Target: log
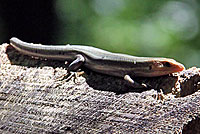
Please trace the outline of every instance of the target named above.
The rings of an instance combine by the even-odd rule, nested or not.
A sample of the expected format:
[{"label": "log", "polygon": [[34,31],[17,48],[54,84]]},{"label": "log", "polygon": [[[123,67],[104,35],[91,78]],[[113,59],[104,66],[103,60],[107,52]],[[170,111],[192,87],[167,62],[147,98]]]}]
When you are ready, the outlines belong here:
[{"label": "log", "polygon": [[67,64],[58,61],[34,58],[20,54],[8,44],[3,44],[0,48],[0,65],[1,63],[0,77],[0,133],[77,133],[163,133],[200,133],[199,116],[200,118],[200,93],[198,90],[200,87],[200,69],[195,67],[176,73],[166,76],[151,78],[136,78],[135,80],[141,83],[147,84],[151,89],[134,88],[122,79],[93,72],[83,67],[78,72],[77,78],[73,77],[70,79],[66,79],[67,71]]}]

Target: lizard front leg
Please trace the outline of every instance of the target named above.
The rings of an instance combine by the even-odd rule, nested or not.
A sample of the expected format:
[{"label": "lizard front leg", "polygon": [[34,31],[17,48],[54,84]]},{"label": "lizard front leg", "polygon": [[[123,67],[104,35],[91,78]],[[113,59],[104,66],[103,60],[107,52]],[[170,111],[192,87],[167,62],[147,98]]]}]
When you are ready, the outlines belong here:
[{"label": "lizard front leg", "polygon": [[151,87],[143,83],[140,84],[140,83],[134,81],[129,75],[125,75],[124,78],[124,80],[128,81],[131,85],[132,86],[135,88],[144,88],[147,89],[145,88],[151,89]]}]

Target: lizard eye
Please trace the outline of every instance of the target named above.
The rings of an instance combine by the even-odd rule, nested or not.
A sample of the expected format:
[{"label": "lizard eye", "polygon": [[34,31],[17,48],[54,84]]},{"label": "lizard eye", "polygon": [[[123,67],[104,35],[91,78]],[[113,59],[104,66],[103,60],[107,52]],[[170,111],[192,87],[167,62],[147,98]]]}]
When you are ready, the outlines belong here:
[{"label": "lizard eye", "polygon": [[171,64],[169,62],[165,62],[163,65],[166,67],[171,67]]},{"label": "lizard eye", "polygon": [[149,66],[149,70],[152,70],[152,66]]}]

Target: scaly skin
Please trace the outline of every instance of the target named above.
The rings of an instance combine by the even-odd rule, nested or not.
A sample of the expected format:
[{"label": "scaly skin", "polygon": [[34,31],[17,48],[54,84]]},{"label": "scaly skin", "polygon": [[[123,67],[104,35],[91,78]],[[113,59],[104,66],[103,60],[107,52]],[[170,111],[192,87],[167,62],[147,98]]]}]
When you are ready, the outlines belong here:
[{"label": "scaly skin", "polygon": [[10,39],[10,44],[21,53],[32,56],[41,57],[49,59],[54,59],[66,61],[73,61],[69,68],[69,71],[76,69],[81,65],[83,65],[92,70],[97,72],[114,76],[123,77],[124,79],[125,75],[132,77],[153,77],[165,75],[181,71],[185,69],[184,65],[172,59],[166,58],[143,57],[138,57],[124,54],[114,53],[109,52],[101,49],[89,46],[73,45],[59,45],[61,46],[53,45],[45,45],[29,43],[24,42],[14,37]]}]

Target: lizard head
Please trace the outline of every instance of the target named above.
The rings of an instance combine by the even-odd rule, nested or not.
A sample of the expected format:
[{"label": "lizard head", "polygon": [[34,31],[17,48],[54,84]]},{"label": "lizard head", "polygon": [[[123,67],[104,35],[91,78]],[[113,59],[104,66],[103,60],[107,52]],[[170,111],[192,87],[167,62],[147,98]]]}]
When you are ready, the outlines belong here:
[{"label": "lizard head", "polygon": [[150,73],[151,76],[160,76],[169,74],[177,72],[182,71],[185,69],[184,65],[172,59],[164,58],[157,58],[159,59],[152,60],[152,61],[149,65],[148,69]]},{"label": "lizard head", "polygon": [[150,58],[152,59],[147,59],[147,61],[142,64],[143,65],[138,68],[134,72],[136,76],[149,77],[153,77],[166,75],[177,72],[182,71],[185,69],[184,65],[172,59],[166,58]]}]

